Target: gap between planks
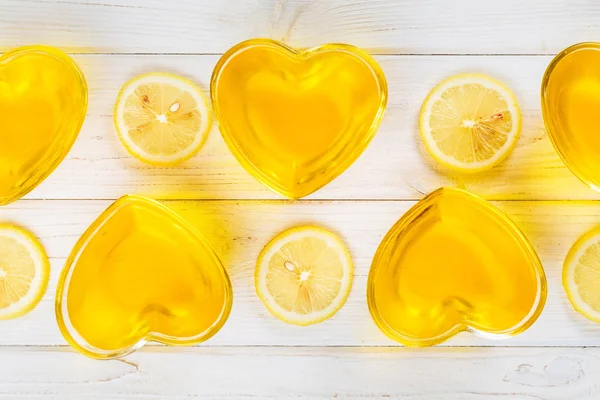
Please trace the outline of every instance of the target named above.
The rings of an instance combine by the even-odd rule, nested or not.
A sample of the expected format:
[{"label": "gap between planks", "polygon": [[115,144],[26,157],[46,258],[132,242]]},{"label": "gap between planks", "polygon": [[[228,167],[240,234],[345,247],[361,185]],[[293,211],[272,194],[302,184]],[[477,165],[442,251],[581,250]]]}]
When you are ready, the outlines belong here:
[{"label": "gap between planks", "polygon": [[[229,204],[251,203],[260,204],[287,205],[310,204],[323,204],[342,203],[346,204],[357,203],[397,203],[418,202],[428,194],[413,198],[391,199],[339,199],[335,198],[329,199],[299,199],[295,200],[285,199],[251,199],[253,198],[239,199],[201,198],[189,198],[167,197],[154,196],[134,193],[123,194],[126,195],[139,195],[151,198],[161,202],[207,202]],[[570,204],[595,205],[599,204],[600,200],[582,199],[520,199],[510,198],[504,199],[500,198],[488,199],[484,196],[479,195],[475,192],[466,189],[466,191],[492,203],[541,203],[548,204],[555,203],[560,204],[565,203]],[[119,197],[114,197],[99,198],[59,198],[33,199],[23,198],[9,204],[14,206],[19,202],[37,203],[42,202],[70,202],[93,201],[116,201]]]},{"label": "gap between planks", "polygon": [[[371,349],[378,350],[401,351],[413,352],[444,351],[466,349],[509,349],[507,350],[519,349],[599,349],[600,345],[483,345],[449,345],[445,344],[429,347],[409,347],[398,344],[364,345],[332,345],[328,344],[320,345],[289,345],[281,344],[267,345],[269,344],[212,345],[205,343],[197,345],[183,346],[173,346],[154,342],[150,342],[134,352],[133,354],[139,351],[154,352],[174,352],[196,350],[200,351],[205,350],[213,351],[223,349],[258,349],[262,348],[269,349],[284,349],[289,350],[298,349],[311,350],[326,349],[353,350],[360,349],[367,350]],[[67,344],[31,345],[22,344],[16,345],[12,345],[0,344],[0,352],[4,350],[52,350],[76,352],[74,348]]]},{"label": "gap between planks", "polygon": [[[455,56],[464,57],[546,57],[555,55],[558,53],[423,53],[381,52],[368,49],[361,49],[373,56],[408,57],[457,57]],[[65,51],[66,54],[77,56],[221,56],[225,53],[207,52],[177,52],[167,53],[161,52],[157,53],[147,52],[75,52]],[[0,51],[0,55],[4,54]],[[309,49],[307,48],[299,48],[302,49]]]}]

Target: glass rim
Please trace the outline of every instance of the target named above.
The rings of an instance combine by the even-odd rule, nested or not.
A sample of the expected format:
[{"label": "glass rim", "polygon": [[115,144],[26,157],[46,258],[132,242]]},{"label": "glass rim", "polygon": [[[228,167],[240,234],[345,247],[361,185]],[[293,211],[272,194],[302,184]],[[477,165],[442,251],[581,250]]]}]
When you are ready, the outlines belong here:
[{"label": "glass rim", "polygon": [[547,92],[550,80],[552,75],[559,63],[575,52],[585,50],[600,51],[600,42],[587,41],[574,44],[564,49],[555,55],[546,68],[541,83],[540,96],[542,116],[546,132],[556,152],[565,166],[570,170],[572,174],[587,186],[600,193],[600,180],[596,182],[588,177],[577,168],[572,162],[568,155],[563,150],[563,145],[560,144],[558,137],[564,134],[559,129],[555,128],[550,113],[547,96]]}]

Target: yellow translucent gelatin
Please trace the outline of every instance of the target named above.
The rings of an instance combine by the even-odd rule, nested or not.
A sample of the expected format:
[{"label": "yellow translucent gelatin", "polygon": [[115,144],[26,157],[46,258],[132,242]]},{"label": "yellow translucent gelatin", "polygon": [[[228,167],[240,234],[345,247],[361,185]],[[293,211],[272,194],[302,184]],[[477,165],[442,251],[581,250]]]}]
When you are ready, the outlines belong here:
[{"label": "yellow translucent gelatin", "polygon": [[467,192],[456,189],[442,188],[428,195],[412,208],[392,227],[378,248],[371,269],[368,282],[368,303],[372,317],[381,330],[394,340],[409,346],[427,346],[437,344],[464,330],[470,330],[488,337],[503,337],[516,335],[529,327],[540,314],[546,299],[546,281],[542,266],[533,248],[511,220],[493,205]]},{"label": "yellow translucent gelatin", "polygon": [[188,345],[204,341],[218,331],[228,317],[232,301],[231,285],[226,272],[216,255],[202,237],[184,220],[168,208],[150,199],[138,196],[125,196],[117,201],[104,212],[83,235],[74,248],[61,275],[57,295],[56,310],[59,327],[69,343],[84,354],[97,358],[113,358],[127,354],[151,340],[174,345]]},{"label": "yellow translucent gelatin", "polygon": [[387,84],[381,67],[366,53],[351,45],[329,44],[309,50],[297,50],[270,39],[252,39],[235,46],[225,53],[216,65],[211,82],[211,95],[214,109],[223,137],[238,160],[251,175],[273,190],[290,198],[304,197],[327,184],[352,164],[364,150],[376,132],[382,117],[387,99]]},{"label": "yellow translucent gelatin", "polygon": [[545,73],[542,83],[542,107],[544,119],[549,136],[559,154],[565,163],[577,177],[594,189],[600,190],[600,137],[598,125],[598,110],[600,110],[600,43],[582,43],[570,47],[558,54],[549,65]]},{"label": "yellow translucent gelatin", "polygon": [[20,198],[33,189],[53,171],[67,154],[80,131],[87,109],[87,86],[83,75],[75,63],[65,54],[56,49],[43,46],[31,46],[18,48],[3,55],[0,60],[0,205],[9,203]]}]

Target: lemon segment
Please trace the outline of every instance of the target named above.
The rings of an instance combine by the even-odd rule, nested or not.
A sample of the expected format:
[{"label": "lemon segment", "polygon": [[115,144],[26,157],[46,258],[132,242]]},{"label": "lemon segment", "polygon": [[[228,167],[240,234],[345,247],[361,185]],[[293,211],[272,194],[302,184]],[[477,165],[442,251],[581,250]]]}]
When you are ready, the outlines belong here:
[{"label": "lemon segment", "polygon": [[352,285],[353,275],[353,264],[349,253],[341,239],[325,229],[309,226],[302,226],[285,231],[272,240],[263,250],[258,259],[255,275],[255,282],[257,294],[271,314],[288,323],[305,326],[323,321],[334,315],[345,303]]},{"label": "lemon segment", "polygon": [[206,139],[212,122],[207,98],[195,84],[188,80],[174,75],[161,73],[149,73],[134,78],[123,86],[118,96],[114,111],[114,121],[117,132],[121,141],[130,154],[144,162],[155,165],[175,165],[188,159],[197,153]]},{"label": "lemon segment", "polygon": [[600,227],[580,238],[571,248],[565,260],[563,268],[563,285],[569,300],[575,310],[590,320],[595,322],[600,323]]},{"label": "lemon segment", "polygon": [[46,289],[49,277],[49,262],[44,250],[36,238],[30,233],[18,227],[7,225],[0,225],[0,319],[12,319],[23,315],[30,311],[38,304]]},{"label": "lemon segment", "polygon": [[435,160],[446,167],[462,172],[471,173],[491,168],[507,157],[515,145],[521,131],[521,115],[516,98],[510,90],[500,82],[482,74],[462,74],[448,78],[436,86],[428,95],[422,107],[420,117],[420,133],[426,149]]}]

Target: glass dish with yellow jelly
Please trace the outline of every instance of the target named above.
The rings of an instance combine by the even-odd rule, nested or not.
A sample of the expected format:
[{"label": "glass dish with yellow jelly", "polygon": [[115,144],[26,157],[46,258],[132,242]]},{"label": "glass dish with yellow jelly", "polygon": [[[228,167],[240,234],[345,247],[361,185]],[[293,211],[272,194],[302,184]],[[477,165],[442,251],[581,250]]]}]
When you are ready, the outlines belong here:
[{"label": "glass dish with yellow jelly", "polygon": [[0,205],[7,204],[20,198],[35,188],[53,171],[64,158],[75,141],[85,118],[87,107],[87,86],[83,74],[73,60],[59,50],[44,46],[31,46],[14,49],[0,57]]},{"label": "glass dish with yellow jelly", "polygon": [[182,218],[165,206],[153,200],[139,196],[125,196],[113,203],[85,232],[75,246],[60,277],[56,297],[56,312],[59,328],[70,345],[87,356],[103,359],[121,357],[134,351],[150,340],[172,345],[192,345],[208,339],[220,329],[228,317],[232,303],[232,289],[227,273],[216,255],[199,233]]},{"label": "glass dish with yellow jelly", "polygon": [[253,39],[241,43],[228,50],[217,63],[211,79],[211,97],[217,121],[225,141],[242,166],[256,179],[274,191],[290,198],[301,198],[319,189],[334,179],[350,166],[365,149],[378,129],[387,101],[387,83],[383,72],[374,59],[365,52],[353,46],[342,44],[328,44],[308,50],[298,50],[271,39]]},{"label": "glass dish with yellow jelly", "polygon": [[534,250],[526,238],[509,218],[493,205],[467,192],[458,189],[442,188],[429,194],[408,211],[388,232],[376,252],[368,279],[367,295],[370,312],[378,327],[389,337],[407,346],[431,346],[442,342],[462,331],[467,330],[488,338],[501,338],[513,336],[527,329],[540,315],[546,299],[546,280],[542,266]]},{"label": "glass dish with yellow jelly", "polygon": [[542,111],[548,135],[561,158],[571,171],[582,181],[595,190],[600,190],[600,136],[598,132],[598,110],[600,110],[600,43],[590,42],[574,45],[560,52],[551,62],[547,68],[542,81],[541,93]]}]

